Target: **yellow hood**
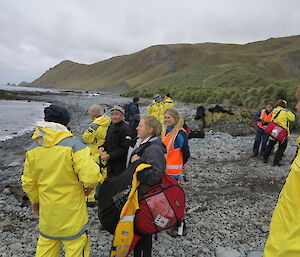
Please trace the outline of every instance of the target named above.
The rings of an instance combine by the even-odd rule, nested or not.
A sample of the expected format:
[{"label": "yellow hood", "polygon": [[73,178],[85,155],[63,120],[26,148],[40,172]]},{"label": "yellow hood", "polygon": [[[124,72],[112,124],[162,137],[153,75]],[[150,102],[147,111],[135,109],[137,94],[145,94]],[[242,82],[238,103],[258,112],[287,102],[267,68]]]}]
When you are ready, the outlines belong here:
[{"label": "yellow hood", "polygon": [[37,122],[35,128],[34,133],[32,137],[33,140],[35,140],[41,145],[45,147],[50,147],[55,145],[63,139],[68,137],[72,137],[73,136],[71,132],[64,126],[58,123],[41,121]]}]

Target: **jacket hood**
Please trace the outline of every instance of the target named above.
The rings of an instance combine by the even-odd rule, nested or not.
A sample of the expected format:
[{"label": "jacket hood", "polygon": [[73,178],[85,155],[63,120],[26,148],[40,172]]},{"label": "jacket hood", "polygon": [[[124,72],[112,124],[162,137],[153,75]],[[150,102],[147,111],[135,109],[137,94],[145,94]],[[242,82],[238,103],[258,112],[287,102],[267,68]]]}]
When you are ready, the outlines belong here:
[{"label": "jacket hood", "polygon": [[104,115],[102,116],[101,116],[95,119],[93,122],[94,123],[101,126],[104,126],[108,127],[110,125],[111,119],[105,115]]},{"label": "jacket hood", "polygon": [[72,137],[73,135],[72,134],[65,126],[58,123],[41,121],[37,122],[34,131],[32,138],[33,140],[37,141],[39,145],[41,145],[45,147],[50,147],[55,145],[63,139],[68,137]]}]

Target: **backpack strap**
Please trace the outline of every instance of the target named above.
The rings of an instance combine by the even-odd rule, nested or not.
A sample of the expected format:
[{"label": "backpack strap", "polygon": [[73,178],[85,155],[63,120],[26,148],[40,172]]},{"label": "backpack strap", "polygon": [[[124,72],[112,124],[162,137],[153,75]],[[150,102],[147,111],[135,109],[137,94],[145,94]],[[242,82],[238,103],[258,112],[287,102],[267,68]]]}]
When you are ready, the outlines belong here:
[{"label": "backpack strap", "polygon": [[282,108],[275,116],[273,119],[274,121],[276,119],[282,110]]}]

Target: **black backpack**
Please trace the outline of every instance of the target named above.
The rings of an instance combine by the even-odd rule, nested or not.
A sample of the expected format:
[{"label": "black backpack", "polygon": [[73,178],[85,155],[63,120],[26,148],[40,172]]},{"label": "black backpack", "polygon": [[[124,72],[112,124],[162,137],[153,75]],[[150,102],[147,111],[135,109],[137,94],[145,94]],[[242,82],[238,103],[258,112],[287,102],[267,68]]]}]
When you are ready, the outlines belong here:
[{"label": "black backpack", "polygon": [[197,138],[204,138],[205,136],[205,132],[202,130],[191,130],[188,134],[188,139]]},{"label": "black backpack", "polygon": [[120,215],[123,207],[126,202],[131,189],[132,178],[138,165],[143,161],[139,160],[130,165],[128,168],[119,175],[115,177],[105,179],[105,180],[99,187],[97,191],[98,209],[98,217],[104,229],[113,235],[117,225],[119,221]]},{"label": "black backpack", "polygon": [[124,105],[124,110],[125,112],[124,117],[125,121],[129,122],[132,118],[130,114],[130,110],[129,109],[132,103],[129,103]]}]

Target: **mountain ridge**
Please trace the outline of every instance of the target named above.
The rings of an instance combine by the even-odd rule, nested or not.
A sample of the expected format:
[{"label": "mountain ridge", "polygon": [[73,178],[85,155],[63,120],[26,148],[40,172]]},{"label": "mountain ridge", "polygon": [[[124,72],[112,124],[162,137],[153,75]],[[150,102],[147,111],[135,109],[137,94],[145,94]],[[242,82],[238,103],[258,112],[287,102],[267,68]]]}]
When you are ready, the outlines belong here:
[{"label": "mountain ridge", "polygon": [[300,80],[300,36],[292,36],[290,37],[275,38],[243,44],[207,43],[155,45],[131,54],[117,56],[92,64],[82,64],[67,60],[61,62],[47,71],[40,77],[28,85],[32,86],[60,88],[103,89],[108,90],[113,87],[116,91],[120,84],[123,92],[133,89],[144,89],[164,87],[199,87],[203,86],[214,87],[228,87],[249,86],[253,87],[266,85],[275,80]]}]

